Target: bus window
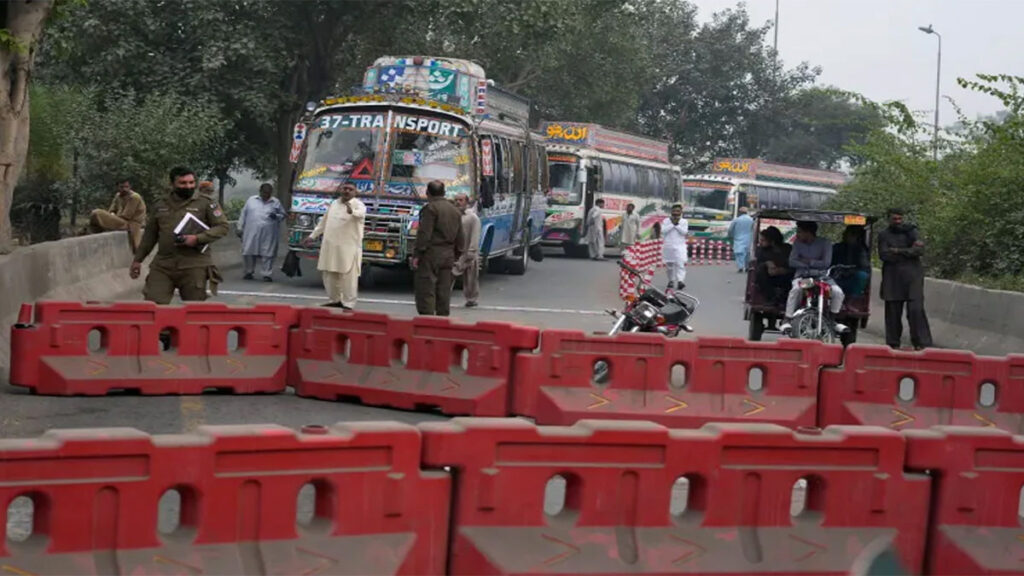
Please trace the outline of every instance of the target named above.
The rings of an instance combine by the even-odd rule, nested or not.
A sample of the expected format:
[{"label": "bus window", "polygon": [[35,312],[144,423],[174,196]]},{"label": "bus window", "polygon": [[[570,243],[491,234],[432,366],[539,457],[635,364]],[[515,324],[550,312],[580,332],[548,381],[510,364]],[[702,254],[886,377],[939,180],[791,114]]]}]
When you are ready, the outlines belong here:
[{"label": "bus window", "polygon": [[653,197],[653,188],[651,185],[651,170],[645,167],[638,167],[637,172],[638,179],[637,186],[638,186],[637,195],[641,197]]},{"label": "bus window", "polygon": [[496,191],[499,196],[508,193],[508,173],[507,150],[504,138],[493,138],[493,143],[494,169],[496,176]]},{"label": "bus window", "polygon": [[636,167],[628,164],[620,164],[623,176],[623,191],[625,195],[636,196],[638,187],[637,183]]},{"label": "bus window", "polygon": [[511,181],[511,187],[510,192],[513,194],[521,194],[525,185],[524,180],[525,175],[522,145],[520,142],[510,141],[511,155],[510,153],[511,160],[510,164],[512,168]]},{"label": "bus window", "polygon": [[657,198],[672,200],[671,195],[669,192],[670,188],[669,183],[668,174],[660,170],[654,171],[653,186],[653,195]]}]

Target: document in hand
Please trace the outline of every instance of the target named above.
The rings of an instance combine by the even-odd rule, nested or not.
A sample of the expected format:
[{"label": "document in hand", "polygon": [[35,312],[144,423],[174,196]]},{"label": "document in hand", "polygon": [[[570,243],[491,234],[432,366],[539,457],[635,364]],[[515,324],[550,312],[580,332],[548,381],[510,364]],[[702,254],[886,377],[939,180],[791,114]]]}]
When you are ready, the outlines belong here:
[{"label": "document in hand", "polygon": [[[202,232],[209,230],[209,226],[191,213],[186,213],[173,230],[175,235],[196,235]],[[209,247],[209,244],[205,244],[200,248],[200,252],[205,253]]]}]

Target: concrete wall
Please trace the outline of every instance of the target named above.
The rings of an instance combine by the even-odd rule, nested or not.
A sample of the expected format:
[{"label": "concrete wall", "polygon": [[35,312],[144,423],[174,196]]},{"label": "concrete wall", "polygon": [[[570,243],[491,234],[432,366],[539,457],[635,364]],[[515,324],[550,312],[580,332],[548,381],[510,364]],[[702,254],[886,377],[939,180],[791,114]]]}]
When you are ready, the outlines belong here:
[{"label": "concrete wall", "polygon": [[145,270],[138,280],[131,280],[127,274],[132,258],[125,232],[112,232],[101,234],[77,237],[20,248],[9,255],[0,256],[0,379],[6,379],[9,371],[10,327],[16,320],[21,303],[31,303],[41,299],[85,300],[139,300],[141,295]]},{"label": "concrete wall", "polygon": [[[925,284],[925,305],[935,345],[943,348],[964,349],[987,355],[1024,354],[1024,294],[1020,293],[985,289],[949,281],[927,278]],[[884,334],[884,302],[878,298],[878,283],[882,277],[880,271],[876,269],[873,275],[872,302],[872,316],[868,330],[878,334]],[[909,344],[909,335],[904,315],[904,344]]]}]

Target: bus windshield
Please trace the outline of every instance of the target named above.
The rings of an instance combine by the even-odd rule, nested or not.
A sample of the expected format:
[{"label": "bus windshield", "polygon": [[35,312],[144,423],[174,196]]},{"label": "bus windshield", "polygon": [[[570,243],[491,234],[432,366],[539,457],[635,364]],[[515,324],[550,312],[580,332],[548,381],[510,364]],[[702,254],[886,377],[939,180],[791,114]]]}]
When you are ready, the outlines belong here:
[{"label": "bus windshield", "polygon": [[426,184],[434,179],[444,182],[448,197],[462,192],[471,196],[473,179],[470,143],[465,125],[456,121],[421,115],[396,114],[393,123],[390,151],[390,171],[384,192],[389,195],[426,197]]},{"label": "bus windshield", "polygon": [[717,211],[726,212],[729,208],[728,198],[732,185],[728,183],[699,181],[685,180],[683,186],[685,203],[690,207],[707,209]]},{"label": "bus windshield", "polygon": [[380,166],[375,153],[383,135],[386,117],[385,113],[328,113],[316,118],[310,127],[304,163],[293,188],[300,191],[335,192],[346,181],[352,181],[360,191],[371,191]]},{"label": "bus windshield", "polygon": [[578,158],[568,155],[555,155],[549,153],[549,178],[551,191],[548,202],[555,205],[578,205],[582,202],[581,193],[581,187],[577,185]]}]

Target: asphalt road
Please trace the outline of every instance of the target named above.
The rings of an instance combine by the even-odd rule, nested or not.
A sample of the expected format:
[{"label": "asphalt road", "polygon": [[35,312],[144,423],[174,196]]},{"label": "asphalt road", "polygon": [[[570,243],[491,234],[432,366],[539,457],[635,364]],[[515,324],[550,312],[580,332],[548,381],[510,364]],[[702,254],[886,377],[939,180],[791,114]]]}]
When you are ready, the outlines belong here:
[{"label": "asphalt road", "polygon": [[[211,394],[188,397],[146,397],[119,395],[95,398],[33,396],[5,384],[0,389],[4,409],[0,414],[0,437],[31,437],[53,428],[71,428],[128,426],[153,434],[188,432],[203,424],[245,424],[274,423],[296,428],[309,424],[328,424],[341,421],[392,420],[410,423],[444,418],[436,414],[409,412],[298,398],[289,393],[275,396],[239,396]],[[608,330],[612,320],[603,310],[618,307],[618,268],[613,259],[598,261],[566,258],[560,251],[548,250],[542,262],[531,262],[526,275],[488,274],[482,277],[480,307],[473,309],[464,308],[461,293],[453,298],[453,318],[469,322],[488,320],[513,322],[543,327],[597,332]],[[686,289],[702,301],[693,323],[697,335],[746,336],[746,325],[742,320],[743,275],[737,274],[732,266],[689,266]],[[274,283],[242,280],[241,263],[227,241],[216,255],[225,280],[216,300],[231,303],[285,302],[300,305],[319,305],[326,301],[319,275],[312,261],[304,261],[304,277],[289,279],[279,273]],[[415,315],[409,272],[381,271],[375,273],[376,287],[362,290],[358,309],[405,317]],[[655,281],[662,284],[666,281],[662,272]]]}]

